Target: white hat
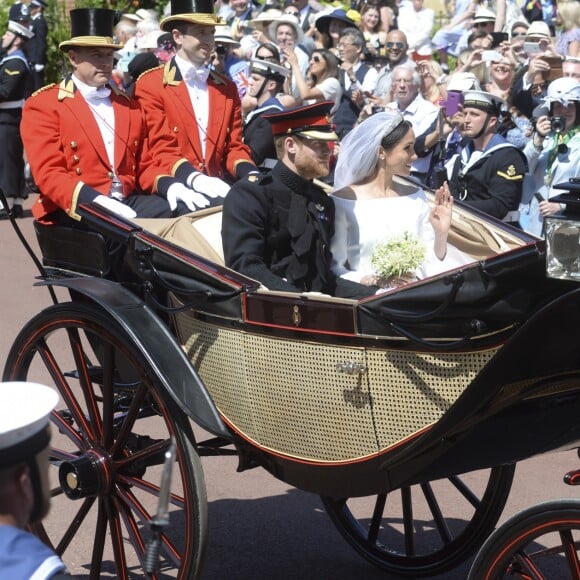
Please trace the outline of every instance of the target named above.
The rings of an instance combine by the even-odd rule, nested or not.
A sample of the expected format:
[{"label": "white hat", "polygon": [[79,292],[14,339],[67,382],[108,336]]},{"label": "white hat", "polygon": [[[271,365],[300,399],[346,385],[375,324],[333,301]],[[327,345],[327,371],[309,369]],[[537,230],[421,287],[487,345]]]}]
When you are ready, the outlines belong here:
[{"label": "white hat", "polygon": [[558,102],[567,107],[568,103],[574,101],[580,101],[580,80],[570,77],[564,77],[562,78],[556,79],[550,83],[547,90],[547,94],[544,100],[544,104],[548,106],[555,102]]},{"label": "white hat", "polygon": [[268,78],[274,78],[278,77],[278,80],[282,80],[290,76],[290,70],[281,65],[260,59],[252,59],[250,63],[250,73],[255,73]]},{"label": "white hat", "polygon": [[470,107],[471,108],[481,109],[490,113],[499,114],[501,108],[504,104],[504,100],[496,95],[488,92],[477,90],[464,91],[464,98],[463,107],[466,108]]},{"label": "white hat", "polygon": [[137,17],[141,20],[158,20],[158,16],[155,10],[151,9],[148,9],[140,8],[135,13]]},{"label": "white hat", "polygon": [[273,21],[280,18],[283,14],[283,12],[276,8],[270,8],[259,13],[256,18],[250,20],[249,23],[254,27],[267,27]]},{"label": "white hat", "polygon": [[298,18],[291,14],[283,14],[282,16],[274,20],[269,26],[269,35],[271,39],[275,39],[278,26],[282,24],[286,24],[291,26],[295,31],[297,36],[296,43],[300,43],[303,39],[304,33],[300,25]]},{"label": "white hat", "polygon": [[218,26],[215,29],[214,38],[215,44],[229,44],[236,47],[240,47],[240,42],[234,40],[230,26]]},{"label": "white hat", "polygon": [[547,24],[543,21],[533,21],[530,25],[528,29],[526,34],[526,38],[532,37],[533,38],[541,38],[550,39],[551,35],[550,30]]},{"label": "white hat", "polygon": [[158,29],[159,30],[153,30],[147,33],[141,37],[136,37],[135,48],[140,49],[158,49],[158,40],[161,35],[165,34],[162,30]]},{"label": "white hat", "polygon": [[27,382],[6,382],[0,384],[0,469],[12,466],[39,452],[47,447],[49,439],[46,429],[51,411],[55,408],[59,400],[56,390],[40,384]]},{"label": "white hat", "polygon": [[26,39],[30,39],[34,37],[34,32],[25,26],[17,22],[10,20],[8,22],[8,31],[9,31],[16,35]]},{"label": "white hat", "polygon": [[473,21],[474,23],[483,22],[495,22],[496,18],[496,14],[491,10],[485,7],[479,7],[476,12]]},{"label": "white hat", "polygon": [[472,73],[459,71],[451,74],[446,86],[447,92],[448,90],[460,92],[474,90],[480,90],[481,88],[480,83],[476,76]]}]

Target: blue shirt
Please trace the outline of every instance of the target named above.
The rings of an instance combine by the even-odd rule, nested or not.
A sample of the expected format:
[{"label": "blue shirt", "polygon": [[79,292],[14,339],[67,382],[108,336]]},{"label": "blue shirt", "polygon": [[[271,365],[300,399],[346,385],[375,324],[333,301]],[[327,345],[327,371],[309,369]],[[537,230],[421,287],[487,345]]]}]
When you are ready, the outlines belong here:
[{"label": "blue shirt", "polygon": [[2,578],[13,580],[44,580],[49,579],[56,574],[65,572],[66,568],[61,559],[47,546],[35,536],[26,531],[7,525],[0,525],[0,570]]}]

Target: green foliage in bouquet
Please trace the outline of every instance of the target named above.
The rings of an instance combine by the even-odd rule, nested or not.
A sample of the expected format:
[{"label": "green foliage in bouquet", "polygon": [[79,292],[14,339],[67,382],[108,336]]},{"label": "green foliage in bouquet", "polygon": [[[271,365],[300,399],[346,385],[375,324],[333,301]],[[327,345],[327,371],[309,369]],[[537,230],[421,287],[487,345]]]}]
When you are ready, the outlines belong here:
[{"label": "green foliage in bouquet", "polygon": [[377,246],[372,253],[370,261],[375,272],[379,277],[387,279],[393,277],[399,277],[415,271],[424,261],[426,254],[426,249],[424,244],[419,240],[406,231],[403,235],[396,236]]}]

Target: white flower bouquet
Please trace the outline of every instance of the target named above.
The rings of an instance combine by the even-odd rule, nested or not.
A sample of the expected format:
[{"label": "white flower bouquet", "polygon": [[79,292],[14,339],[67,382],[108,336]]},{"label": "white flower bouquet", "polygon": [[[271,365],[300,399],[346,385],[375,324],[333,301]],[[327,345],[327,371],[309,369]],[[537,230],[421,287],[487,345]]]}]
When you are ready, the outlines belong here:
[{"label": "white flower bouquet", "polygon": [[388,279],[392,277],[400,277],[406,274],[412,273],[425,261],[426,251],[425,245],[418,239],[406,231],[404,234],[391,238],[385,242],[377,245],[372,254],[370,260],[372,266],[376,274],[381,278]]}]

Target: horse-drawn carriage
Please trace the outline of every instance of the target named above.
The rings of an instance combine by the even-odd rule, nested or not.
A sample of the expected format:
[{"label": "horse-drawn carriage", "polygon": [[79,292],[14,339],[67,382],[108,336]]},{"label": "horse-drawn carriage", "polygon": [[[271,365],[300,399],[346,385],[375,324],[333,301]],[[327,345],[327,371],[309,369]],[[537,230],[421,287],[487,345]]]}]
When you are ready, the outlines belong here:
[{"label": "horse-drawn carriage", "polygon": [[[162,532],[160,576],[196,577],[201,569],[207,528],[207,505],[200,456],[236,454],[239,471],[260,466],[287,484],[321,495],[327,512],[349,543],[373,564],[398,575],[429,576],[449,570],[473,554],[491,533],[507,500],[516,461],[541,453],[580,445],[580,371],[580,292],[573,282],[546,276],[546,242],[457,204],[450,241],[474,260],[469,264],[370,298],[351,300],[320,295],[274,292],[223,266],[219,244],[219,210],[201,211],[173,222],[128,222],[92,205],[81,208],[90,231],[36,225],[44,263],[42,283],[50,287],[55,303],[29,321],[15,340],[6,363],[3,380],[35,380],[54,385],[62,399],[53,416],[53,502],[67,502],[68,518],[48,519],[33,530],[67,560],[79,534],[89,534],[93,552],[82,556],[93,579],[111,570],[120,578],[139,577],[145,556],[149,521],[156,510],[164,454],[172,438],[177,442],[177,465],[170,495],[170,523]],[[438,498],[444,485],[455,490],[465,521],[451,523]],[[434,523],[427,539],[413,523],[415,501],[425,503]],[[465,473],[489,469],[485,487],[474,492]],[[550,269],[569,267],[557,252],[548,259]],[[57,301],[54,287],[64,288],[71,299]],[[194,437],[192,420],[208,437]],[[559,234],[554,230],[549,240],[554,251]]]}]

